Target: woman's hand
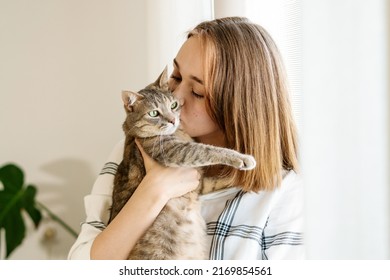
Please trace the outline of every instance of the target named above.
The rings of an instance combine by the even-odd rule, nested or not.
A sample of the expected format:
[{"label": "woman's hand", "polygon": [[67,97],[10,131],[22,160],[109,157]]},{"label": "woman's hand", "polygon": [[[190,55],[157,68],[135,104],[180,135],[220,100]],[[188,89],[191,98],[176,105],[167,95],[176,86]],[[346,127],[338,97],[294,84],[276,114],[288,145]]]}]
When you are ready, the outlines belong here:
[{"label": "woman's hand", "polygon": [[166,167],[161,165],[146,154],[139,142],[136,139],[136,143],[141,153],[144,160],[146,175],[142,181],[138,188],[153,188],[160,196],[165,198],[167,202],[171,198],[178,197],[196,189],[199,185],[199,181],[201,177],[199,172],[195,168],[175,167]]}]

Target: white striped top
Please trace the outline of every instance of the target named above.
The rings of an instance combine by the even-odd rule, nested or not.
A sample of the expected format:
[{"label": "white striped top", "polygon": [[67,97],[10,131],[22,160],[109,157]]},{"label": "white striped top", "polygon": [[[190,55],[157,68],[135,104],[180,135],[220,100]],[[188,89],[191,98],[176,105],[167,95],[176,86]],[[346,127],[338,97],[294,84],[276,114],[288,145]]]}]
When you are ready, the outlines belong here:
[{"label": "white striped top", "polygon": [[[217,260],[243,260],[270,259],[274,260],[283,259],[304,259],[303,228],[303,189],[300,177],[295,172],[291,171],[284,176],[281,186],[272,191],[255,193],[243,191],[239,188],[235,187],[200,196],[202,204],[202,213],[207,225],[207,233],[210,250],[208,259]],[[121,141],[114,149],[103,168],[94,185],[91,193],[84,198],[86,217],[85,221],[81,224],[81,231],[76,241],[71,248],[68,257],[70,259],[89,259],[91,246],[94,239],[106,226],[109,216],[109,209],[112,202],[111,198],[114,176],[117,168],[122,159],[124,141]]]}]

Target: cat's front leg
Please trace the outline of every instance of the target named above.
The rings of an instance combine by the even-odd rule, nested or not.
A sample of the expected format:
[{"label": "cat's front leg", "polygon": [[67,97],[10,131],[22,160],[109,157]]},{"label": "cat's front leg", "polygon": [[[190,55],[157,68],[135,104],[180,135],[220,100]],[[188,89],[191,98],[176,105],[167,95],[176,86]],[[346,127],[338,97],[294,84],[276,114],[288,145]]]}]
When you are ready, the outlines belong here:
[{"label": "cat's front leg", "polygon": [[163,138],[154,138],[144,139],[140,142],[146,153],[158,162],[166,166],[177,167],[200,167],[214,165],[227,165],[242,170],[252,170],[256,165],[256,161],[252,156],[240,153],[231,149],[224,148],[195,142],[185,142],[179,141],[173,137],[165,137]]},{"label": "cat's front leg", "polygon": [[192,164],[191,167],[199,167],[213,165],[228,165],[240,170],[249,170],[254,169],[256,165],[256,161],[254,157],[250,155],[244,154],[231,149],[220,147],[205,144],[190,142],[192,143],[177,143],[176,147],[180,150],[184,160],[181,161],[187,164]]}]

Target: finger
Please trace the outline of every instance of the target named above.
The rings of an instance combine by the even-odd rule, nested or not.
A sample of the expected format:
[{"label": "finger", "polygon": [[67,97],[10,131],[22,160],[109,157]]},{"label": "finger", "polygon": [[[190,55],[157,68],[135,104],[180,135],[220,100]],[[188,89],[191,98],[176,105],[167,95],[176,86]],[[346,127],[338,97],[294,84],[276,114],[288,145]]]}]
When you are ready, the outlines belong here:
[{"label": "finger", "polygon": [[187,185],[186,187],[188,190],[189,191],[194,189],[199,186],[201,175],[196,169],[192,168],[182,168],[177,170],[181,173],[178,177],[181,176],[182,182],[181,180],[182,185]]}]

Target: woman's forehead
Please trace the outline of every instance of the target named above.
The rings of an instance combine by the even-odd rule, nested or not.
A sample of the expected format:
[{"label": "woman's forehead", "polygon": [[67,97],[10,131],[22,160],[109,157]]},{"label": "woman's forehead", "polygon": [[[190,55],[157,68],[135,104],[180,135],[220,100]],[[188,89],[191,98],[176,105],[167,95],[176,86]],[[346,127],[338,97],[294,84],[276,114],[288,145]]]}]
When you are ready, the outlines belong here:
[{"label": "woman's forehead", "polygon": [[203,80],[203,56],[202,52],[200,39],[196,36],[192,36],[184,42],[177,55],[174,61],[175,67],[179,70],[182,75],[185,75],[197,77],[199,80]]}]

